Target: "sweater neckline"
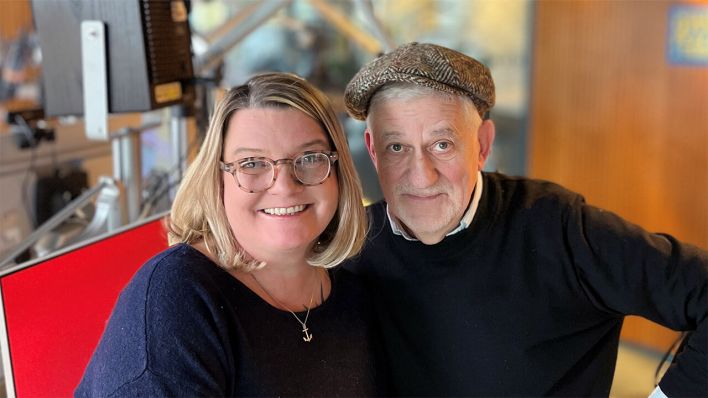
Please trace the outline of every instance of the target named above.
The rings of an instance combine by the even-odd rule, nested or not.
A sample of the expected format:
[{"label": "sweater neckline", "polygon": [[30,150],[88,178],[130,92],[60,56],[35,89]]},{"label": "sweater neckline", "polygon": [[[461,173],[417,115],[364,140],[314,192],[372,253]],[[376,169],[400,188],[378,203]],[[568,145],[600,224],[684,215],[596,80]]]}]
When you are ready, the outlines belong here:
[{"label": "sweater neckline", "polygon": [[[236,278],[228,274],[236,283],[239,289],[244,292],[244,294],[248,296],[250,300],[261,306],[268,307],[271,311],[276,312],[288,317],[292,317],[292,313],[294,313],[302,317],[306,317],[307,310],[297,311],[293,311],[291,312],[286,309],[281,309],[272,305]],[[335,284],[334,279],[330,271],[331,270],[326,270],[329,277],[330,277],[331,287],[330,294],[317,306],[310,308],[310,315],[315,314],[322,311],[321,308],[326,308],[335,296]]]},{"label": "sweater neckline", "polygon": [[[275,307],[269,303],[235,277],[212,261],[211,259],[195,248],[188,244],[184,243],[180,243],[179,245],[206,260],[229,280],[239,291],[253,303],[267,309],[272,312],[281,314],[283,316],[292,317],[291,312]],[[336,279],[333,275],[330,269],[325,269],[330,279],[331,288],[328,297],[319,305],[310,309],[310,315],[321,311],[321,309],[327,307],[331,301],[335,299],[338,289],[336,285]],[[293,311],[295,314],[304,316],[308,310],[301,311]]]}]

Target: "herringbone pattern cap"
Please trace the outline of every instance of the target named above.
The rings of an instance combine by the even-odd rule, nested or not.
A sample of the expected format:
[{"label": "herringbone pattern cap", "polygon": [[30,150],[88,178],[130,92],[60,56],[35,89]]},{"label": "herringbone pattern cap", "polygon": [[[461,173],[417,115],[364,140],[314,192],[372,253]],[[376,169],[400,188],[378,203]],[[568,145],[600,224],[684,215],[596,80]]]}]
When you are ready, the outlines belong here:
[{"label": "herringbone pattern cap", "polygon": [[405,82],[425,86],[448,93],[466,96],[472,99],[481,116],[495,105],[495,92],[494,83],[489,69],[479,61],[455,50],[432,44],[412,42],[401,46],[394,50],[375,59],[363,66],[346,87],[344,95],[345,105],[349,114],[356,119],[365,120],[372,95],[386,83],[397,82]]}]

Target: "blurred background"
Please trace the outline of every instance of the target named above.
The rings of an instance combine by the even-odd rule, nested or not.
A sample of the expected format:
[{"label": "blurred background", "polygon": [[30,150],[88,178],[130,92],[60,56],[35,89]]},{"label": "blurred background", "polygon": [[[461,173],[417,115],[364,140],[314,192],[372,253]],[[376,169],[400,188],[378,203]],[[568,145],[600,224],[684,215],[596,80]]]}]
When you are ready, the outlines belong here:
[{"label": "blurred background", "polygon": [[[360,66],[386,50],[410,41],[431,42],[462,51],[489,65],[497,87],[497,104],[490,114],[497,126],[497,137],[487,169],[550,180],[584,194],[589,203],[611,210],[651,231],[665,232],[705,249],[708,245],[708,1],[649,1],[409,0],[270,0],[258,1],[219,0],[161,1],[153,3],[170,4],[173,18],[184,13],[189,31],[194,69],[179,103],[137,112],[111,112],[107,122],[111,131],[140,127],[136,135],[139,160],[132,172],[139,176],[138,207],[122,222],[127,223],[168,209],[183,168],[198,149],[213,104],[225,89],[239,84],[255,72],[277,70],[297,73],[324,89],[340,114],[363,184],[367,203],[381,199],[381,192],[363,143],[364,124],[346,116],[342,101],[344,87]],[[117,176],[115,142],[87,139],[81,114],[50,114],[44,105],[57,91],[56,82],[73,77],[46,73],[56,65],[56,44],[50,61],[45,21],[41,16],[54,0],[0,0],[0,258],[7,256],[42,224],[107,175]],[[654,371],[678,334],[647,321],[629,317],[625,323],[613,396],[645,396],[654,388]],[[47,254],[80,235],[99,206],[75,211],[11,262],[18,263]],[[81,38],[60,37],[67,49]],[[65,1],[68,14],[81,1]]]}]

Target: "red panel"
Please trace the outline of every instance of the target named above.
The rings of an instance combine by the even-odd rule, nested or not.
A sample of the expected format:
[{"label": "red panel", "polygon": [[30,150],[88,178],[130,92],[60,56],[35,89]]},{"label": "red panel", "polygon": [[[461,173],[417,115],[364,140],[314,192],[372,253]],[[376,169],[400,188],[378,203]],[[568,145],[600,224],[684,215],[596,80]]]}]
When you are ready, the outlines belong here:
[{"label": "red panel", "polygon": [[18,397],[50,396],[55,397],[72,395],[96,346],[120,292],[140,266],[152,256],[167,247],[166,237],[159,219],[22,270],[1,279],[16,393]]}]

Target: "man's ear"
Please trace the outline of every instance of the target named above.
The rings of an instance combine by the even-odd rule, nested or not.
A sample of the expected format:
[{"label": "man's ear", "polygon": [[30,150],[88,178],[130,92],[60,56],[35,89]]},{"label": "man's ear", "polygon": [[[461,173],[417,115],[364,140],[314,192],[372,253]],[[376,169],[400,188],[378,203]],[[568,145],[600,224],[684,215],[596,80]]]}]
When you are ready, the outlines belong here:
[{"label": "man's ear", "polygon": [[495,136],[495,126],[492,120],[487,119],[483,121],[478,131],[478,138],[480,151],[479,154],[478,164],[479,170],[482,170],[486,161],[490,155],[492,146]]},{"label": "man's ear", "polygon": [[374,146],[374,139],[371,132],[369,128],[367,127],[364,134],[365,136],[365,143],[367,150],[375,168],[378,172],[378,167],[377,158]]}]

